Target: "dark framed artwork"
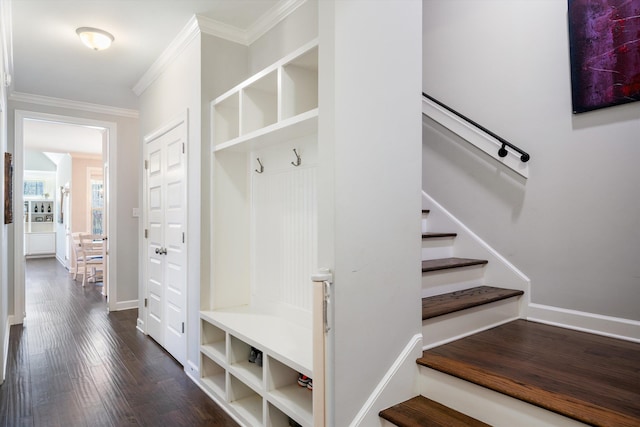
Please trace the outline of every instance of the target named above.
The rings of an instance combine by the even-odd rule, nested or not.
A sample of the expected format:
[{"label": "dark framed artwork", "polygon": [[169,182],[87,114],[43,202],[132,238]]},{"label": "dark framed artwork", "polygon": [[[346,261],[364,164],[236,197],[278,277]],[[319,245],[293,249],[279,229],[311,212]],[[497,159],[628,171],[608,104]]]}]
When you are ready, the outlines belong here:
[{"label": "dark framed artwork", "polygon": [[568,18],[570,49],[572,91],[573,113],[579,113],[640,100],[640,0],[568,0]]},{"label": "dark framed artwork", "polygon": [[4,223],[7,224],[13,223],[13,169],[12,154],[4,152]]}]

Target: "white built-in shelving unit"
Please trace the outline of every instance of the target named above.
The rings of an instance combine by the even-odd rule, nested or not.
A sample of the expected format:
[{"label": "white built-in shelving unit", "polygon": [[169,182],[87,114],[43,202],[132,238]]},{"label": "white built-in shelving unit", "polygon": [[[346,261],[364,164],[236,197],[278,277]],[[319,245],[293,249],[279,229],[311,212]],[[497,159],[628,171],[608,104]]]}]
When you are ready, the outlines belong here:
[{"label": "white built-in shelving unit", "polygon": [[24,201],[24,243],[25,255],[31,257],[50,256],[55,254],[56,245],[54,216],[55,214],[55,203],[49,199],[33,199]]},{"label": "white built-in shelving unit", "polygon": [[[299,373],[313,378],[312,313],[312,288],[310,276],[317,268],[317,218],[316,195],[318,92],[318,43],[312,41],[228,91],[211,102],[212,154],[212,235],[211,260],[212,282],[207,286],[200,316],[201,322],[200,373],[202,386],[242,422],[251,426],[289,426],[289,417],[304,426],[313,426],[313,392],[296,384]],[[263,365],[259,366],[247,360],[252,346],[263,352]]]}]

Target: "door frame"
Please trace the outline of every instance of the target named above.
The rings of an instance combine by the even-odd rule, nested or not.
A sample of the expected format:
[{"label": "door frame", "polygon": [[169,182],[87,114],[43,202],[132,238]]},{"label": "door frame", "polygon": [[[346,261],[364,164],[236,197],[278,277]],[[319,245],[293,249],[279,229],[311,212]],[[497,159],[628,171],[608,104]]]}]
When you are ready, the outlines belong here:
[{"label": "door frame", "polygon": [[[40,120],[65,124],[95,127],[105,129],[106,133],[106,138],[103,144],[103,162],[108,162],[110,170],[117,170],[117,124],[113,122],[32,111],[15,109],[14,154],[14,220],[14,309],[13,324],[23,323],[25,315],[25,262],[23,242],[24,224],[22,220],[24,199],[22,194],[24,166],[24,120]],[[108,278],[115,278],[117,269],[116,220],[117,206],[117,197],[109,197],[108,212],[107,216],[110,245],[108,268]],[[117,287],[113,286],[109,290],[108,302],[107,306],[108,310],[115,310],[117,305]],[[109,185],[107,191],[117,188],[116,174],[111,173],[109,177]]]},{"label": "door frame", "polygon": [[[147,279],[149,274],[147,266],[148,254],[148,246],[144,231],[148,229],[148,199],[147,195],[148,177],[147,169],[144,165],[148,158],[148,143],[157,138],[183,124],[184,128],[183,136],[185,141],[184,164],[183,178],[184,182],[184,190],[183,197],[185,225],[184,226],[186,239],[184,248],[185,252],[185,259],[188,260],[189,224],[189,213],[188,196],[189,182],[188,178],[189,148],[189,129],[188,110],[165,122],[166,123],[143,137],[142,162],[143,171],[142,176],[142,209],[141,214],[143,227],[141,228],[140,247],[141,258],[139,262],[142,274],[141,287],[139,291],[143,301],[147,301],[148,297]],[[188,341],[189,321],[187,312],[189,297],[189,270],[185,264],[185,286],[184,305],[185,315],[184,319],[185,327],[185,357],[184,366],[186,369],[188,358]],[[139,306],[139,310],[143,310],[143,315],[137,316],[143,321],[138,323],[138,329],[148,336],[147,328],[149,311],[147,305],[143,302]]]}]

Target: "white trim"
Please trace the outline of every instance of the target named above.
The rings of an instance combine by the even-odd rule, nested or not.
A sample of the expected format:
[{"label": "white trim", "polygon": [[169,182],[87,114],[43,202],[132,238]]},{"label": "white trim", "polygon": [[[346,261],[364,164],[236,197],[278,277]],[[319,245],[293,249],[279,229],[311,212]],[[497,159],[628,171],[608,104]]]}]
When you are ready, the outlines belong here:
[{"label": "white trim", "polygon": [[620,318],[579,311],[557,307],[531,303],[529,307],[527,320],[584,332],[640,343],[640,321]]},{"label": "white trim", "polygon": [[415,364],[415,358],[408,359],[415,353],[417,345],[418,347],[422,340],[422,334],[415,334],[409,341],[388,370],[374,389],[364,404],[354,418],[350,424],[350,427],[358,426],[362,424],[366,417],[371,411],[375,403],[382,395],[385,389],[391,382],[393,378],[398,372],[407,362]]},{"label": "white trim", "polygon": [[248,45],[249,36],[247,31],[231,25],[223,23],[207,17],[197,15],[197,22],[202,33],[220,38],[243,45]]},{"label": "white trim", "polygon": [[146,335],[146,333],[144,327],[144,320],[139,317],[137,319],[136,325],[136,329],[142,333]]},{"label": "white trim", "polygon": [[308,0],[283,0],[279,2],[256,21],[248,30],[248,45],[253,43],[274,27],[292,13],[299,7],[304,4]]},{"label": "white trim", "polygon": [[187,362],[184,367],[185,373],[195,381],[200,377],[200,373],[198,365],[197,365],[193,362],[191,360],[187,360]]},{"label": "white trim", "polygon": [[132,89],[137,96],[141,95],[186,48],[198,35],[202,33],[220,38],[246,46],[250,45],[274,27],[308,0],[281,0],[257,20],[252,26],[245,30],[204,16],[194,15],[185,26],[145,73]]},{"label": "white trim", "polygon": [[198,17],[194,15],[174,39],[160,55],[147,71],[143,75],[132,89],[135,94],[139,96],[152,84],[177,57],[179,57],[186,48],[200,33],[198,22]]},{"label": "white trim", "polygon": [[429,117],[441,125],[448,129],[488,155],[525,178],[529,177],[529,163],[523,163],[520,159],[520,155],[514,154],[513,150],[508,149],[508,153],[506,157],[502,158],[498,156],[498,150],[503,146],[498,140],[486,133],[427,98],[423,96],[423,105],[422,110],[423,114]]},{"label": "white trim", "polygon": [[[23,184],[24,132],[23,124],[25,119],[31,119],[103,128],[108,131],[108,160],[111,170],[117,170],[117,123],[105,121],[16,109],[15,113],[14,164],[14,188],[22,188]],[[14,221],[14,237],[14,322],[23,324],[25,312],[25,281],[24,270],[25,262],[23,242],[22,236],[24,232],[24,221]],[[107,207],[108,212],[110,248],[108,270],[108,278],[114,284],[118,283],[117,278],[117,200],[116,192],[117,186],[117,173],[110,173],[108,190],[112,196]],[[22,218],[23,212],[23,198],[22,191],[16,191],[14,198],[14,218]],[[108,308],[111,310],[115,309],[117,301],[117,286],[112,286],[109,290]]]},{"label": "white trim", "polygon": [[137,300],[119,301],[115,303],[113,308],[110,307],[110,311],[120,311],[132,309],[137,309],[138,307],[138,300],[136,299]]},{"label": "white trim", "polygon": [[2,362],[0,381],[0,384],[2,384],[6,377],[6,371],[8,360],[9,339],[10,335],[10,329],[12,324],[13,316],[9,315],[6,320],[6,327],[5,332],[4,341],[2,345],[2,356],[0,359]]},{"label": "white trim", "polygon": [[15,102],[23,102],[32,104],[72,109],[76,110],[93,112],[103,114],[134,118],[138,118],[139,114],[138,110],[120,108],[98,104],[45,96],[18,92],[13,91],[9,96],[9,100]]}]

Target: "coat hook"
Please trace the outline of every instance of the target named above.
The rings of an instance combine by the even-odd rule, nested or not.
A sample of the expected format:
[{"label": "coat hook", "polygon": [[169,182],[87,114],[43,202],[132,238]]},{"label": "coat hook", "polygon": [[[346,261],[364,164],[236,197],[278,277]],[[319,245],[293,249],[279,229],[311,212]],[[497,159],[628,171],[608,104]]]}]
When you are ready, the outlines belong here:
[{"label": "coat hook", "polygon": [[301,165],[301,158],[300,156],[297,152],[295,148],[294,147],[293,151],[296,156],[296,162],[291,162],[292,165],[297,167]]},{"label": "coat hook", "polygon": [[260,169],[255,169],[255,173],[256,172],[260,174],[264,172],[264,167],[259,158],[257,158],[257,162],[259,163],[260,167]]}]

